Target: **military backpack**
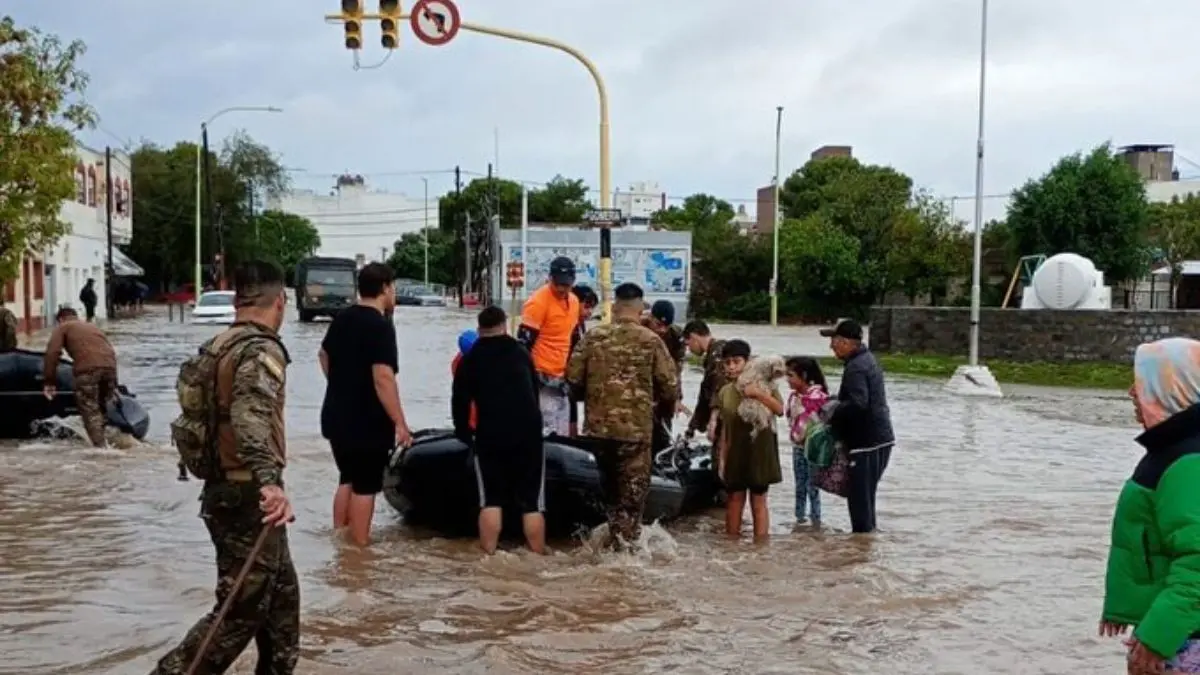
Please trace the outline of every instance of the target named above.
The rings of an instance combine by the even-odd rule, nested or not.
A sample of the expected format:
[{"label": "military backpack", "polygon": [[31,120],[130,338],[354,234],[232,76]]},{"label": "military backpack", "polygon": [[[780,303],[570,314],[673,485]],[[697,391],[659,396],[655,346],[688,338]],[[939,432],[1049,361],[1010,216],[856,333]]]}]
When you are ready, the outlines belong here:
[{"label": "military backpack", "polygon": [[243,331],[233,336],[214,340],[201,347],[195,355],[188,358],[181,367],[175,384],[181,413],[170,425],[172,442],[180,455],[180,465],[197,478],[203,480],[216,480],[222,476],[218,447],[220,415],[217,390],[220,364],[235,346],[243,342],[256,339],[267,339],[282,344],[277,336],[251,331]]}]

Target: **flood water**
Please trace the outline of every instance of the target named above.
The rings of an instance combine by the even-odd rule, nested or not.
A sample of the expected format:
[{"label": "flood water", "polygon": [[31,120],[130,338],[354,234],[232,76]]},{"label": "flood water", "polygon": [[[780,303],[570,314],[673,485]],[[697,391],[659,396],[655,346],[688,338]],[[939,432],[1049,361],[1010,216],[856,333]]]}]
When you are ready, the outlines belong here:
[{"label": "flood water", "polygon": [[[793,529],[790,450],[783,456],[785,482],[771,492],[772,539],[763,545],[725,540],[719,511],[649,531],[642,555],[597,554],[578,542],[560,541],[544,559],[511,551],[485,559],[469,540],[445,540],[406,527],[381,498],[376,519],[376,545],[358,552],[333,536],[329,509],[337,472],[318,431],[323,386],[315,355],[327,324],[288,323],[282,332],[293,358],[288,385],[289,489],[298,514],[290,535],[304,600],[301,673],[1026,673],[1117,672],[1123,648],[1096,638],[1108,525],[1117,490],[1138,456],[1129,406],[1122,394],[1016,389],[1003,401],[962,400],[945,395],[939,381],[888,379],[898,445],[880,491],[881,532],[867,540],[849,536],[844,501],[824,495],[825,530]],[[121,359],[121,379],[150,407],[154,423],[149,444],[99,453],[67,441],[0,445],[0,672],[27,675],[144,673],[211,606],[214,576],[211,544],[197,515],[199,482],[178,483],[165,429],[176,412],[173,385],[177,364],[216,328],[171,324],[153,309],[151,315],[109,325]],[[401,353],[401,393],[413,428],[447,424],[450,365],[459,331],[472,325],[473,314],[451,309],[399,307],[396,316]],[[717,336],[746,338],[758,353],[828,353],[812,329],[716,326]],[[684,381],[690,406],[700,374],[691,370]],[[253,672],[253,646],[233,671]]]}]

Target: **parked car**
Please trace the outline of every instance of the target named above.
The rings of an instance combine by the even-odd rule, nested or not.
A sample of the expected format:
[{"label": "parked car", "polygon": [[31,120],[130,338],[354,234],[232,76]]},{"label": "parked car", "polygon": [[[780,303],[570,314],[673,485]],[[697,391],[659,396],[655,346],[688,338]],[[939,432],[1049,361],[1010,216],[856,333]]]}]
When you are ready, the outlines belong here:
[{"label": "parked car", "polygon": [[233,323],[236,311],[234,299],[235,293],[231,291],[209,291],[201,294],[198,302],[192,309],[192,323],[196,324],[219,325],[227,325]]},{"label": "parked car", "polygon": [[396,305],[436,307],[446,307],[445,297],[424,285],[411,285],[409,286],[397,286],[396,293]]}]

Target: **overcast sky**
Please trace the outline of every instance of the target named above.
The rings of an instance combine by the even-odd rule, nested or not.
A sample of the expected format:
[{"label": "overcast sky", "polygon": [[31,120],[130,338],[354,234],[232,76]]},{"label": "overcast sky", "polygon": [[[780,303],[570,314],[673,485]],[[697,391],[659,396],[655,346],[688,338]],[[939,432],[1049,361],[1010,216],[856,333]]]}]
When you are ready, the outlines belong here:
[{"label": "overcast sky", "polygon": [[[773,169],[775,107],[783,105],[783,173],[800,165],[822,144],[849,144],[866,161],[892,164],[944,198],[973,194],[978,85],[980,4],[979,0],[777,0],[759,3],[705,0],[462,0],[459,7],[466,22],[527,31],[567,42],[592,58],[609,84],[614,188],[640,180],[658,181],[672,198],[703,191],[753,207],[754,190],[769,182]],[[8,5],[19,23],[35,25],[89,45],[84,66],[93,76],[89,92],[105,133],[165,143],[197,136],[200,121],[227,105],[276,105],[283,114],[228,114],[211,127],[217,140],[240,127],[280,152],[299,186],[325,189],[342,170],[366,174],[371,185],[419,195],[422,181],[402,173],[462,168],[482,173],[494,156],[493,131],[499,129],[499,171],[506,177],[540,181],[560,173],[598,185],[598,110],[595,86],[579,63],[557,51],[463,31],[448,46],[426,47],[404,26],[401,47],[382,68],[354,71],[338,25],[323,23],[322,14],[337,11],[339,0],[69,1],[26,0]],[[1199,59],[1193,54],[1200,4],[1192,0],[992,0],[989,27],[986,194],[999,194],[1044,171],[1058,156],[1103,142],[1175,144],[1180,154],[1200,163]],[[366,26],[363,66],[383,58],[377,23]],[[429,174],[431,189],[440,193],[453,185],[450,173]],[[95,131],[84,139],[93,144],[116,143],[109,134]],[[1183,174],[1200,174],[1200,167],[1182,163]],[[959,199],[957,211],[967,217],[971,205]]]}]

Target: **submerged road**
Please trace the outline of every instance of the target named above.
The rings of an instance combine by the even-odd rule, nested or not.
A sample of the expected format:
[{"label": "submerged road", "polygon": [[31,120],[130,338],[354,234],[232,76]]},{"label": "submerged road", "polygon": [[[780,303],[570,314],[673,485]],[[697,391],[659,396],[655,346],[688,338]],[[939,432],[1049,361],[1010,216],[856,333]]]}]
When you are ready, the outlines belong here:
[{"label": "submerged road", "polygon": [[[405,527],[381,499],[374,547],[358,552],[333,537],[329,510],[336,474],[317,422],[324,387],[315,356],[326,325],[292,322],[282,331],[293,358],[288,387],[289,487],[298,514],[291,536],[304,602],[301,673],[981,673],[1115,672],[1122,662],[1120,642],[1095,639],[1109,521],[1118,488],[1138,457],[1130,405],[1123,396],[1025,388],[1000,401],[962,400],[944,394],[940,382],[893,378],[888,384],[899,445],[881,489],[881,532],[870,541],[851,538],[843,501],[824,496],[826,530],[793,529],[790,449],[784,453],[785,482],[770,494],[773,539],[764,546],[725,540],[719,512],[650,531],[644,556],[600,555],[579,542],[558,542],[546,559],[510,552],[485,560],[470,541],[448,541]],[[145,317],[109,325],[126,382],[154,415],[150,443],[127,450],[98,452],[64,441],[0,446],[0,673],[93,675],[145,672],[212,603],[212,550],[198,515],[198,482],[178,483],[165,429],[176,412],[173,386],[177,365],[215,328],[169,323],[153,310]],[[396,316],[401,354],[401,393],[415,428],[448,423],[449,367],[457,333],[473,324],[473,313],[449,309],[399,307]],[[715,326],[717,336],[747,338],[757,353],[829,353],[813,329]],[[693,368],[684,381],[690,406],[700,377]],[[233,672],[253,672],[253,648]]]}]

